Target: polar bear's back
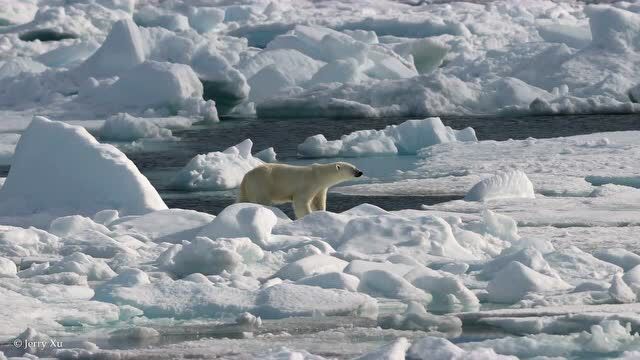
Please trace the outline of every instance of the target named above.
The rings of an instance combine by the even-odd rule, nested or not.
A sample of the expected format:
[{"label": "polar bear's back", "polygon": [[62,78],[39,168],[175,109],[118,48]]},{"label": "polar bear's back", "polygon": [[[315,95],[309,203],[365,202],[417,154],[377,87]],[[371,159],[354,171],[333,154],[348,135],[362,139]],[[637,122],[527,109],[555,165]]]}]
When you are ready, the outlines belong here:
[{"label": "polar bear's back", "polygon": [[284,203],[292,201],[293,194],[297,193],[300,187],[308,182],[313,169],[309,166],[298,166],[283,164],[263,164],[249,171],[244,177],[241,184],[240,193],[238,200],[240,202],[252,202],[266,205]]}]

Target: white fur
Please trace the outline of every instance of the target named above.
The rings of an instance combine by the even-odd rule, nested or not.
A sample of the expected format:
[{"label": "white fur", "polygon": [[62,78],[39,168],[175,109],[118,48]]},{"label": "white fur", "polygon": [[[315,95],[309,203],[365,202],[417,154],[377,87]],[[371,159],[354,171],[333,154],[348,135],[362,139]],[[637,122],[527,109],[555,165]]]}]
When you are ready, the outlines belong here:
[{"label": "white fur", "polygon": [[279,204],[292,202],[296,218],[300,218],[313,211],[326,210],[326,195],[329,187],[353,178],[360,172],[355,166],[344,162],[325,164],[315,164],[308,166],[295,166],[283,164],[267,164],[259,166],[248,172],[244,177],[241,184],[238,202],[248,202],[266,205]]}]

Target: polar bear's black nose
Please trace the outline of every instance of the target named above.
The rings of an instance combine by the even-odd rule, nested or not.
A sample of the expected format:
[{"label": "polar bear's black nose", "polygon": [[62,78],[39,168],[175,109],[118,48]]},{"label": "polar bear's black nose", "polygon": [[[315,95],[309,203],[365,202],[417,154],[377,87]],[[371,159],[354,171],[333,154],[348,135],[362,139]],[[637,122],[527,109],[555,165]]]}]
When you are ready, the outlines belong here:
[{"label": "polar bear's black nose", "polygon": [[363,172],[358,170],[356,170],[355,175],[355,177],[359,177],[363,175]]}]

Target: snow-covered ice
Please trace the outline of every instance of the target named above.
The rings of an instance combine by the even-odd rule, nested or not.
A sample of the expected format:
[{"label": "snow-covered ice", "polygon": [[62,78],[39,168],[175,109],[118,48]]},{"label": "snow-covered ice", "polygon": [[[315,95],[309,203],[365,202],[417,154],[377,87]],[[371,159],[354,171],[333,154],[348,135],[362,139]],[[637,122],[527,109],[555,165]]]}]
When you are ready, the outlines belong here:
[{"label": "snow-covered ice", "polygon": [[444,126],[439,118],[429,118],[421,120],[409,120],[398,125],[391,125],[382,130],[359,130],[347,135],[343,135],[339,140],[328,140],[321,134],[309,137],[298,146],[298,154],[303,157],[350,157],[380,155],[415,154],[420,149],[437,144],[461,141],[477,141],[474,130],[470,128],[455,130],[447,126]]},{"label": "snow-covered ice", "polygon": [[100,139],[110,141],[133,141],[142,138],[172,138],[171,130],[160,127],[153,122],[143,118],[135,118],[126,113],[121,113],[107,118],[100,130]]},{"label": "snow-covered ice", "polygon": [[[249,1],[242,4],[174,2],[163,7],[152,1],[101,1],[43,4],[32,0],[19,3],[3,1],[0,34],[5,57],[0,59],[1,107],[24,111],[37,106],[41,114],[67,119],[119,113],[126,104],[135,115],[184,113],[216,121],[218,113],[250,112],[259,116],[331,117],[522,113],[550,114],[639,112],[636,93],[640,78],[632,69],[639,62],[635,30],[640,22],[637,7],[626,3],[595,5],[542,1],[530,6],[514,0],[505,0],[474,4],[389,1],[323,6],[306,0],[301,3]],[[119,96],[125,85],[148,84],[163,82],[152,92],[131,91]]]},{"label": "snow-covered ice", "polygon": [[100,144],[85,129],[36,117],[21,137],[17,146],[12,167],[0,193],[3,205],[1,211],[3,215],[28,214],[43,213],[53,215],[73,214],[92,215],[102,209],[117,209],[123,214],[141,214],[167,207],[149,182],[126,156],[111,145]]},{"label": "snow-covered ice", "polygon": [[[187,165],[176,174],[173,183],[176,188],[187,190],[222,190],[235,188],[239,186],[245,174],[252,169],[264,163],[261,159],[265,154],[258,157],[251,154],[253,143],[249,138],[242,142],[221,152],[214,152],[198,155],[191,159]],[[275,155],[266,157],[269,160],[274,159]]]},{"label": "snow-covered ice", "polygon": [[469,201],[483,201],[490,200],[502,197],[507,198],[535,198],[533,185],[524,172],[520,171],[509,172],[499,173],[492,177],[484,179],[473,186],[466,195],[465,199]]},{"label": "snow-covered ice", "polygon": [[[466,195],[476,183],[485,182],[481,187],[485,192],[495,187],[507,194],[528,197],[532,197],[529,181],[533,186],[534,193],[545,195],[587,196],[592,193],[597,200],[599,192],[594,192],[594,186],[608,184],[637,186],[638,172],[638,146],[636,140],[638,133],[634,131],[599,133],[559,138],[498,141],[488,140],[473,142],[453,142],[429,146],[418,151],[418,161],[415,167],[402,173],[398,181],[346,186],[335,190],[347,194],[361,194],[366,189],[367,194],[391,194],[395,195],[410,194],[447,194]],[[616,192],[634,189],[623,188]],[[501,172],[508,175],[496,175]]]}]

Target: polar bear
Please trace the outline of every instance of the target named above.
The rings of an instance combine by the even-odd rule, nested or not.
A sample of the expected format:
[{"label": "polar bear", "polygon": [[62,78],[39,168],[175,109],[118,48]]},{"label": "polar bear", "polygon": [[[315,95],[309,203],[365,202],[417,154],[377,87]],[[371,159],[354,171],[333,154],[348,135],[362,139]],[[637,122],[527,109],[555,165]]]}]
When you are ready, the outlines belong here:
[{"label": "polar bear", "polygon": [[353,165],[345,162],[336,162],[325,164],[315,164],[308,166],[295,166],[283,164],[264,164],[253,169],[246,174],[241,183],[238,202],[250,202],[265,205],[280,204],[292,202],[296,218],[300,218],[313,211],[326,210],[326,197],[328,188],[339,183],[353,178],[362,176],[363,172],[358,169]]}]

